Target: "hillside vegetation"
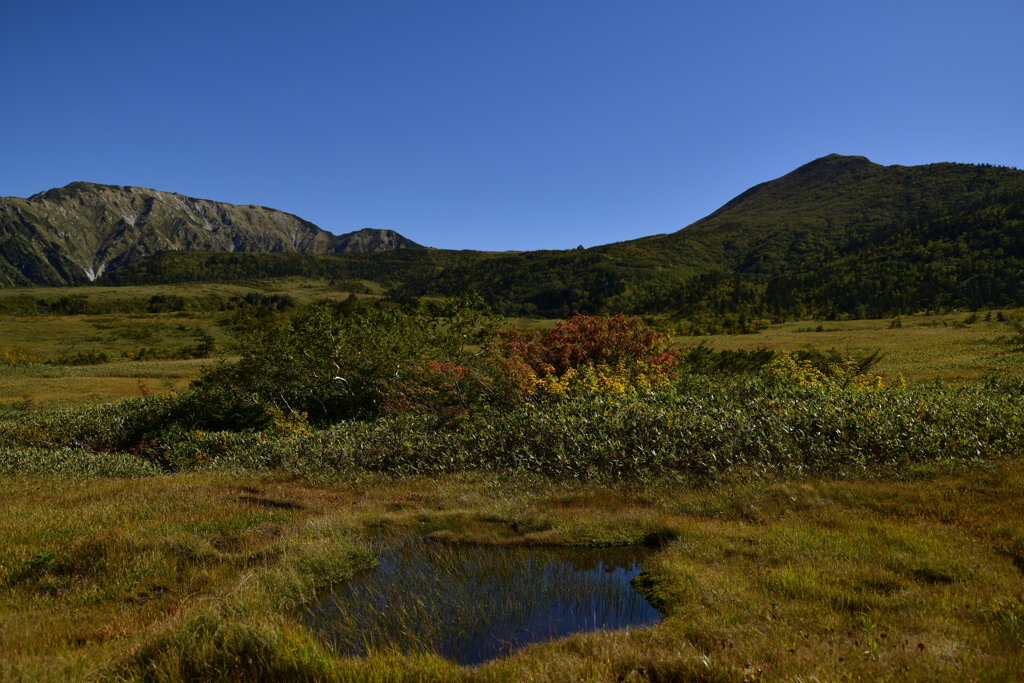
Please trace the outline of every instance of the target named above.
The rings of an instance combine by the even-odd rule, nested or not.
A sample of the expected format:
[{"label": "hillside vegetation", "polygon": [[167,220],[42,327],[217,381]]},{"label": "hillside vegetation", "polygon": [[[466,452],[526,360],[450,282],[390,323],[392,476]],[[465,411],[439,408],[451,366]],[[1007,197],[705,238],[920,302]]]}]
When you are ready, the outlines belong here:
[{"label": "hillside vegetation", "polygon": [[[163,252],[110,271],[88,286],[0,290],[0,496],[7,512],[0,520],[0,679],[16,681],[377,680],[464,681],[612,681],[1012,680],[1024,667],[1024,449],[1024,327],[1018,311],[949,312],[1020,297],[1022,174],[1009,169],[955,165],[887,169],[858,158],[828,157],[743,194],[714,215],[678,233],[586,250],[501,255],[414,248],[362,254]],[[427,641],[409,651],[385,632],[354,635],[374,645],[364,656],[348,656],[311,632],[305,606],[385,557],[381,551],[398,539],[475,547],[648,545],[652,552],[633,585],[665,618],[651,628],[578,634],[467,669],[439,656]],[[556,315],[571,309],[657,313],[656,317],[576,315],[511,324],[493,311]],[[937,310],[884,320],[780,322],[789,315],[846,318],[905,312],[928,306]],[[408,590],[404,604],[379,611],[400,629],[422,599]],[[724,328],[763,334],[671,338],[685,316],[690,334]]]},{"label": "hillside vegetation", "polygon": [[418,282],[428,282],[452,265],[477,263],[493,254],[486,252],[441,250],[437,249],[402,249],[389,251],[339,255],[316,255],[292,253],[265,253],[163,252],[135,262],[103,276],[95,284],[101,286],[137,286],[207,282],[237,282],[292,277],[323,279],[335,281],[371,280],[387,287],[408,286]]},{"label": "hillside vegetation", "polygon": [[407,294],[447,294],[475,290],[505,313],[537,313],[562,317],[574,311],[694,316],[731,314],[759,318],[822,316],[882,316],[945,308],[1006,307],[1024,302],[1021,275],[1024,259],[1024,172],[1013,169],[949,163],[910,167],[877,165],[862,157],[826,156],[777,179],[749,189],[709,216],[678,232],[588,249],[503,256],[450,267],[431,280],[413,282],[400,289]]}]

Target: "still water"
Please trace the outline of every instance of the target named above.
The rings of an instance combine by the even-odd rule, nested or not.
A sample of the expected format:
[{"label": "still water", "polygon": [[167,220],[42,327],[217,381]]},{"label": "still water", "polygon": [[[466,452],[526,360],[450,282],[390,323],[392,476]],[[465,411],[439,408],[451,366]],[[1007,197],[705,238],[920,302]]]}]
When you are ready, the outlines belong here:
[{"label": "still water", "polygon": [[417,540],[392,543],[381,550],[378,565],[335,587],[302,614],[303,623],[341,653],[360,655],[372,649],[396,648],[403,651],[431,651],[468,666],[505,655],[530,643],[558,638],[578,632],[648,626],[660,621],[660,615],[629,583],[641,571],[640,562],[653,551],[635,547],[584,549],[520,548],[454,545]]}]

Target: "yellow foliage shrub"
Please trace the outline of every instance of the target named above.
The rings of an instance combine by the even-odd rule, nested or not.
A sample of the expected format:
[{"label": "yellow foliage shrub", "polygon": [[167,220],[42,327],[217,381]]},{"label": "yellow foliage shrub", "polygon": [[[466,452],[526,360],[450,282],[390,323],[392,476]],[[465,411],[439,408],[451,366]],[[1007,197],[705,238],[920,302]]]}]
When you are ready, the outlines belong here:
[{"label": "yellow foliage shrub", "polygon": [[646,393],[669,386],[670,378],[663,368],[650,365],[641,362],[628,365],[621,363],[615,366],[603,365],[585,365],[579,368],[570,368],[560,376],[550,374],[543,377],[533,376],[533,393],[559,397],[569,397],[600,394],[611,395],[633,395]]},{"label": "yellow foliage shrub", "polygon": [[779,353],[766,367],[767,375],[780,384],[796,387],[806,387],[815,386],[833,390],[849,389],[864,390],[905,389],[907,385],[904,377],[900,373],[888,385],[882,376],[874,374],[858,372],[859,362],[855,359],[851,358],[839,363],[829,363],[827,372],[823,372],[809,360],[799,360],[789,353]]},{"label": "yellow foliage shrub", "polygon": [[269,432],[277,436],[292,436],[309,433],[308,428],[308,413],[301,411],[293,411],[285,413],[275,408],[270,411],[273,418],[273,422],[267,430]]},{"label": "yellow foliage shrub", "polygon": [[0,364],[14,364],[37,363],[42,362],[42,358],[37,355],[19,350],[9,346],[2,346],[0,349]]}]

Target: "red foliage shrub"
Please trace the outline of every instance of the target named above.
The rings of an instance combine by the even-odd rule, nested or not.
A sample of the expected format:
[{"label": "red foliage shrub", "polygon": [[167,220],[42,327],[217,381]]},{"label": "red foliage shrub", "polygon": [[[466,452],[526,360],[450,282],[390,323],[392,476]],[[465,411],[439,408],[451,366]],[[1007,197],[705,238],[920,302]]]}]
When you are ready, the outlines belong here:
[{"label": "red foliage shrub", "polygon": [[640,318],[620,315],[613,317],[587,316],[578,314],[558,323],[555,328],[547,332],[512,330],[495,333],[500,340],[498,347],[508,360],[508,369],[513,372],[531,370],[540,377],[552,374],[560,376],[572,368],[603,365],[632,367],[642,363],[648,366],[659,367],[666,371],[675,366],[677,352],[668,350],[668,341],[666,336],[648,327]]}]

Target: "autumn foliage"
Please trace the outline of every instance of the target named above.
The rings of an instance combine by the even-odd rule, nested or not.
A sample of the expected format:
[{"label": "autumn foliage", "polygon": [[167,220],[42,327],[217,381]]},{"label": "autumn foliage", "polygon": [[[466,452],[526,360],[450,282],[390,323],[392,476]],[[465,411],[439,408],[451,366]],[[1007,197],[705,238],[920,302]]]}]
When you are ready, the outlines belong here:
[{"label": "autumn foliage", "polygon": [[667,367],[674,367],[676,355],[674,351],[669,351],[666,336],[648,327],[641,319],[620,314],[614,317],[586,316],[578,313],[559,323],[549,332],[513,330],[497,332],[495,336],[501,340],[498,346],[506,357],[523,362],[541,377],[553,374],[560,376],[570,369],[579,369],[585,366],[610,366],[643,364]]},{"label": "autumn foliage", "polygon": [[532,394],[537,387],[559,387],[578,377],[589,376],[600,378],[615,377],[615,386],[633,380],[667,376],[677,365],[677,351],[669,350],[666,336],[648,327],[641,319],[620,314],[614,317],[587,316],[578,314],[561,321],[550,331],[524,331],[517,328],[496,333],[497,347],[503,360],[503,371],[506,377],[521,393]]}]

